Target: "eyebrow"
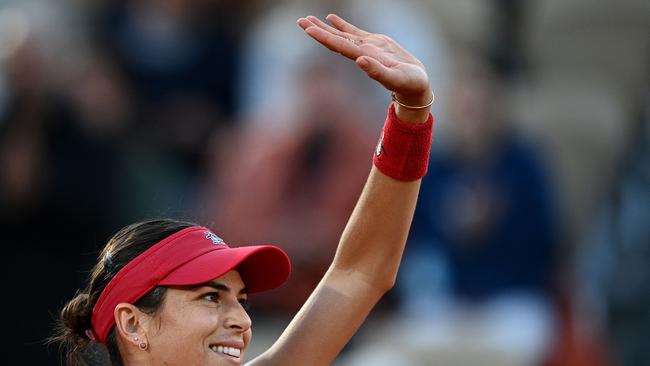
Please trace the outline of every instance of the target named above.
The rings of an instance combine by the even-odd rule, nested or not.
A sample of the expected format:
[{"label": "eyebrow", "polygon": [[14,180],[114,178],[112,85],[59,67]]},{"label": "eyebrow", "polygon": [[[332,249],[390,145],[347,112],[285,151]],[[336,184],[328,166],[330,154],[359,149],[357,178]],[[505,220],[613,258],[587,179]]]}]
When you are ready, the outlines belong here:
[{"label": "eyebrow", "polygon": [[[223,291],[228,293],[232,292],[232,289],[228,286],[222,283],[215,281],[209,281],[204,283],[196,285],[197,286],[192,286],[193,290],[201,287],[210,287],[215,289],[216,290]],[[248,291],[246,287],[244,287],[239,291],[239,295],[248,294]]]}]

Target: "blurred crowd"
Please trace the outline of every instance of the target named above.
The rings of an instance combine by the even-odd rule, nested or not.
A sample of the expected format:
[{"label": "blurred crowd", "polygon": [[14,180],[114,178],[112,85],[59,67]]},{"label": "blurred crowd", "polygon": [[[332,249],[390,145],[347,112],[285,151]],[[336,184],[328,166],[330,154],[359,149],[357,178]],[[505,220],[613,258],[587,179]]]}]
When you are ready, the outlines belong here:
[{"label": "blurred crowd", "polygon": [[102,245],[121,226],[147,218],[176,217],[208,225],[232,244],[274,243],[289,252],[293,266],[291,279],[282,289],[253,297],[254,353],[269,345],[304,301],[326,269],[371,166],[371,155],[390,100],[388,92],[364,76],[353,64],[331,55],[305,36],[294,22],[299,16],[337,13],[370,31],[388,34],[425,63],[436,95],[434,145],[397,284],[342,353],[338,365],[371,365],[632,366],[650,364],[650,351],[645,343],[650,333],[650,111],[650,4],[646,0],[448,1],[332,0],[227,2],[214,0],[1,0],[0,5],[0,212],[6,293],[2,306],[9,319],[9,364],[59,365],[57,350],[44,345],[59,307],[80,288]]}]

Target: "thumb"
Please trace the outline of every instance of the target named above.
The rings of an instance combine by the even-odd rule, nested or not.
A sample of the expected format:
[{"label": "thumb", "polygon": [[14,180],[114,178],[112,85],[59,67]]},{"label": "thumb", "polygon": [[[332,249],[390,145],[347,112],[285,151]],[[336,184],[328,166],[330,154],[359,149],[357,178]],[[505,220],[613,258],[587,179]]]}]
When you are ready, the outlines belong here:
[{"label": "thumb", "polygon": [[367,56],[359,56],[355,61],[358,66],[371,78],[377,81],[383,85],[388,88],[391,83],[390,80],[392,71],[377,60],[371,57]]}]

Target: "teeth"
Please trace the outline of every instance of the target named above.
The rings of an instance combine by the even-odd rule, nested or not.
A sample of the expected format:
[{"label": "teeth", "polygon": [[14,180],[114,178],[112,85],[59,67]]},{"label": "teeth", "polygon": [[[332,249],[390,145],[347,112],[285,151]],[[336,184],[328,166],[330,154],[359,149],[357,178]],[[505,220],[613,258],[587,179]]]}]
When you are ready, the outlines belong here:
[{"label": "teeth", "polygon": [[237,348],[231,347],[224,347],[223,352],[224,353],[230,355],[234,357],[240,357],[241,353],[241,350]]},{"label": "teeth", "polygon": [[231,347],[225,347],[221,345],[213,345],[209,347],[212,351],[229,355],[235,357],[240,357],[241,355],[241,350],[237,348]]}]

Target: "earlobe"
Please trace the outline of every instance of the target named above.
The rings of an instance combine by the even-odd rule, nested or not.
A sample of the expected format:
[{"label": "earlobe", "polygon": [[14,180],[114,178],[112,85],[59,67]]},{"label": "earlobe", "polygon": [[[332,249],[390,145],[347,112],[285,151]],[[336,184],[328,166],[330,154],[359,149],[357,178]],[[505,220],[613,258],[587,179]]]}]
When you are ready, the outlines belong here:
[{"label": "earlobe", "polygon": [[121,343],[126,346],[128,345],[136,347],[143,351],[148,350],[148,344],[146,336],[147,332],[148,319],[144,319],[148,316],[142,312],[134,305],[125,303],[121,303],[116,306],[114,313],[115,321],[115,329],[122,341]]}]

